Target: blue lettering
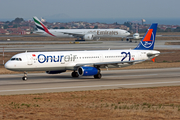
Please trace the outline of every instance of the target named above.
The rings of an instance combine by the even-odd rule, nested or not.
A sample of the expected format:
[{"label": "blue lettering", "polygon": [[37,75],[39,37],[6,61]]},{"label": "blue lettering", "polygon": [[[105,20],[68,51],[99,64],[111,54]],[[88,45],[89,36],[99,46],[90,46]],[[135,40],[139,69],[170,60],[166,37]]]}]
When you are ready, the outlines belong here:
[{"label": "blue lettering", "polygon": [[58,62],[59,62],[59,55],[57,60],[58,61],[56,61],[56,57],[54,55],[54,62]]},{"label": "blue lettering", "polygon": [[131,59],[131,53],[130,52],[126,53],[127,52],[121,52],[121,54],[125,54],[125,55],[122,59],[121,61],[125,61],[124,60],[129,54],[129,62]]},{"label": "blue lettering", "polygon": [[47,63],[49,59],[50,59],[52,63],[52,56],[47,56],[47,61],[46,61]]},{"label": "blue lettering", "polygon": [[61,62],[63,57],[65,56],[63,55],[61,55],[60,58],[60,62]]},{"label": "blue lettering", "polygon": [[[46,61],[46,56],[42,54],[40,54],[38,55],[38,61],[39,63],[44,63]],[[43,56],[43,58],[42,57],[40,58],[40,56]],[[42,58],[43,61],[41,61],[41,58]]]}]

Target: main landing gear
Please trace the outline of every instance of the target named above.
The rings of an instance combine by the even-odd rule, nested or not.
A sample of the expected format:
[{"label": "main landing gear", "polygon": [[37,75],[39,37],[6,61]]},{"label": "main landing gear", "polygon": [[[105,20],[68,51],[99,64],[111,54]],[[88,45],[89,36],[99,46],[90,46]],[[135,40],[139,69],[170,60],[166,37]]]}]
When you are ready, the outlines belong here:
[{"label": "main landing gear", "polygon": [[95,79],[101,79],[102,75],[101,72],[100,67],[95,67],[98,69],[98,73],[95,75],[94,76]]},{"label": "main landing gear", "polygon": [[79,74],[75,71],[73,71],[71,75],[73,77],[79,77]]},{"label": "main landing gear", "polygon": [[103,76],[99,73],[95,75],[94,76],[95,79],[99,79]]},{"label": "main landing gear", "polygon": [[132,42],[132,39],[128,39],[127,37],[126,41]]},{"label": "main landing gear", "polygon": [[24,71],[24,77],[22,77],[22,80],[26,81],[28,78],[27,77],[27,73],[28,72]]}]

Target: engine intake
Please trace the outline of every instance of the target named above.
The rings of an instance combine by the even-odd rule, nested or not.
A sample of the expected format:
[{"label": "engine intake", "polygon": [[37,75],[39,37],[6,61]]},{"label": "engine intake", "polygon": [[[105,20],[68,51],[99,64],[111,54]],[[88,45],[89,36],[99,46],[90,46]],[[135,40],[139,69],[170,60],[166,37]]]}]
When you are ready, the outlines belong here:
[{"label": "engine intake", "polygon": [[95,75],[99,73],[99,70],[97,68],[88,66],[82,66],[84,67],[79,67],[78,70],[77,70],[79,75],[84,76],[91,76]]},{"label": "engine intake", "polygon": [[66,70],[61,70],[59,71],[46,71],[47,74],[58,74],[64,72],[66,72]]}]

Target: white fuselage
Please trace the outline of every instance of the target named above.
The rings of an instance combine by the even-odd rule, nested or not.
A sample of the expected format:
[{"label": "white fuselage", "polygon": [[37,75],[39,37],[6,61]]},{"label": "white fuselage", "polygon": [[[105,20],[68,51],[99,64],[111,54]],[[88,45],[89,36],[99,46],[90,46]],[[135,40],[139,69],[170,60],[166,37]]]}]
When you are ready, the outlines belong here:
[{"label": "white fuselage", "polygon": [[[125,30],[119,29],[48,29],[50,33],[52,33],[54,36],[59,37],[76,37],[77,34],[77,38],[79,36],[89,35],[88,34],[93,35],[93,37],[126,37],[131,34]],[[43,31],[39,30],[37,31],[33,32],[39,34],[41,35],[50,36],[51,36],[51,35]],[[72,33],[73,34],[68,34],[68,33]]]},{"label": "white fuselage", "polygon": [[139,33],[134,33],[133,35],[133,39],[138,40],[136,39],[140,39],[140,37]]},{"label": "white fuselage", "polygon": [[[134,64],[134,63],[138,63],[138,60],[142,61],[150,59],[147,55],[148,54],[158,54],[159,52],[160,51],[150,50],[99,50],[97,51],[69,51],[49,52],[30,52],[17,54],[10,59],[5,65],[5,67],[10,70],[17,71],[45,71],[66,70],[77,70],[77,66],[82,65],[92,65],[96,63],[104,64],[105,65],[100,67],[122,67]],[[124,62],[126,63],[121,63]]]}]

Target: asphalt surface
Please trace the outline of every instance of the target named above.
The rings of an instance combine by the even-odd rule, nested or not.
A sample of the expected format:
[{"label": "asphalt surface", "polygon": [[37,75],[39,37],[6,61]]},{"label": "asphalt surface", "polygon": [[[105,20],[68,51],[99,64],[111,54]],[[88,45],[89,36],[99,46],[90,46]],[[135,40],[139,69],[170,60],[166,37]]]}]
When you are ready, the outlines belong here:
[{"label": "asphalt surface", "polygon": [[24,94],[37,93],[61,92],[74,91],[94,90],[109,89],[113,89],[134,88],[147,87],[168,86],[174,86],[180,85],[180,68],[168,68],[166,69],[147,69],[125,70],[117,70],[101,71],[102,75],[103,75],[101,79],[95,79],[91,76],[82,76],[78,78],[72,78],[70,72],[52,75],[53,74],[40,73],[36,73],[28,74],[28,80],[26,81],[20,80],[23,75],[23,74],[0,75],[0,95]]}]

